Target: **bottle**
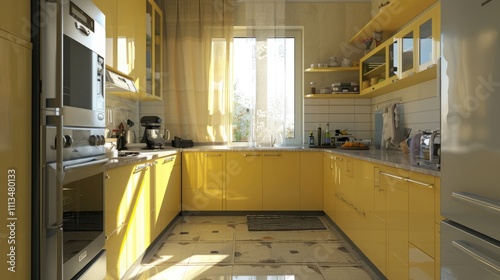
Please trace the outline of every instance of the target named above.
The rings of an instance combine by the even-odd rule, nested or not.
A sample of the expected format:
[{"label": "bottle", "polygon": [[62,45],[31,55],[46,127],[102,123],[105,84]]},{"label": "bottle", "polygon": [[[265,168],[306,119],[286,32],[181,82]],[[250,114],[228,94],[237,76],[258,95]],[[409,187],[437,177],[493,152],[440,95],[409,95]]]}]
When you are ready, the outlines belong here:
[{"label": "bottle", "polygon": [[309,136],[308,143],[309,147],[314,147],[315,143],[314,136],[313,137],[313,132],[311,131]]},{"label": "bottle", "polygon": [[316,94],[316,83],[314,82],[310,82],[310,92],[311,90],[310,94]]},{"label": "bottle", "polygon": [[318,146],[321,146],[322,144],[322,131],[320,123],[318,126],[317,133],[318,141],[317,139]]},{"label": "bottle", "polygon": [[329,123],[327,123],[325,133],[324,144],[325,146],[329,146],[331,141],[330,140],[330,136],[331,138],[329,130]]}]

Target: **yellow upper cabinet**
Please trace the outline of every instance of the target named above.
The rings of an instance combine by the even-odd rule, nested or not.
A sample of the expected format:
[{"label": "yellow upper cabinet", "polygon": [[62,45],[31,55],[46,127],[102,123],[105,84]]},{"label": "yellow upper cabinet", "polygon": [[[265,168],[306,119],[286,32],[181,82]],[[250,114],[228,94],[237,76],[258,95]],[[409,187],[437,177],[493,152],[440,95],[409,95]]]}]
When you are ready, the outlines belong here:
[{"label": "yellow upper cabinet", "polygon": [[118,71],[132,78],[139,92],[139,98],[142,100],[161,100],[161,93],[162,45],[163,15],[160,9],[154,1],[146,0],[142,1],[134,0],[123,0],[118,2],[117,0],[94,0],[94,2],[106,16],[106,30],[107,36],[106,63],[110,68]]},{"label": "yellow upper cabinet", "polygon": [[27,41],[31,41],[31,27],[30,4],[30,0],[20,0],[18,1],[7,1],[3,1],[2,6],[4,6],[0,10],[0,29],[1,29],[11,34],[21,38]]},{"label": "yellow upper cabinet", "polygon": [[440,5],[437,3],[419,16],[406,26],[401,29],[393,36],[388,39],[366,55],[360,61],[361,68],[360,73],[360,79],[362,83],[361,94],[367,96],[374,97],[417,84],[437,77],[437,60],[439,56],[440,27],[439,20]]}]

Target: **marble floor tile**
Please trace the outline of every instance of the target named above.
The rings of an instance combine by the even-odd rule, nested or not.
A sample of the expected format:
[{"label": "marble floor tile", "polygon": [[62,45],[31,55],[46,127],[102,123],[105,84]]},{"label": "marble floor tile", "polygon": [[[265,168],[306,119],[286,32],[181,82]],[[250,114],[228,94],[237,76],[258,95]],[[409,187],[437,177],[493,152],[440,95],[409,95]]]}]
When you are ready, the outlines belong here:
[{"label": "marble floor tile", "polygon": [[340,238],[330,230],[318,231],[248,231],[248,226],[245,224],[237,224],[235,232],[235,240],[242,241],[246,240],[249,241],[270,241],[268,242],[277,241],[316,241],[320,242],[327,241],[336,241]]},{"label": "marble floor tile", "polygon": [[353,280],[369,280],[373,279],[371,275],[361,266],[326,266],[320,265],[320,269],[327,280],[342,280],[346,279]]},{"label": "marble floor tile", "polygon": [[357,262],[340,242],[243,242],[236,241],[235,244],[235,263],[324,263],[334,263],[353,264]]},{"label": "marble floor tile", "polygon": [[235,224],[177,224],[173,229],[168,235],[167,240],[170,241],[226,241],[224,240],[232,241],[234,238]]},{"label": "marble floor tile", "polygon": [[233,246],[232,242],[170,242],[168,241],[163,243],[158,251],[148,263],[149,264],[153,265],[169,263],[181,264],[196,263],[229,263],[233,261],[234,254],[233,251]]},{"label": "marble floor tile", "polygon": [[281,280],[322,280],[326,279],[322,275],[320,269],[315,265],[261,265],[256,264],[252,265],[233,265],[233,276],[232,280],[247,280],[266,279]]},{"label": "marble floor tile", "polygon": [[183,216],[180,221],[179,223],[188,224],[237,224],[246,223],[247,219],[246,220],[246,216]]},{"label": "marble floor tile", "polygon": [[138,280],[176,280],[183,279],[186,270],[186,266],[174,265],[170,266],[143,266],[139,273],[136,277],[131,279]]},{"label": "marble floor tile", "polygon": [[232,280],[232,273],[233,269],[232,265],[190,265],[185,267],[186,269],[183,278],[178,278],[185,280]]}]

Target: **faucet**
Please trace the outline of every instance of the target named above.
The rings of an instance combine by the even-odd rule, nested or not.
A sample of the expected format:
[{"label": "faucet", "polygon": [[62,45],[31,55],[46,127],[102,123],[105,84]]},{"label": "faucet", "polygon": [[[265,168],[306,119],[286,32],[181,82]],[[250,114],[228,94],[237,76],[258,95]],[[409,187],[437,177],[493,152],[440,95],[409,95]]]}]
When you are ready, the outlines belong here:
[{"label": "faucet", "polygon": [[434,141],[436,137],[436,136],[440,136],[440,131],[436,130],[434,130],[431,135],[429,142],[429,161],[432,162],[433,162],[434,158]]}]

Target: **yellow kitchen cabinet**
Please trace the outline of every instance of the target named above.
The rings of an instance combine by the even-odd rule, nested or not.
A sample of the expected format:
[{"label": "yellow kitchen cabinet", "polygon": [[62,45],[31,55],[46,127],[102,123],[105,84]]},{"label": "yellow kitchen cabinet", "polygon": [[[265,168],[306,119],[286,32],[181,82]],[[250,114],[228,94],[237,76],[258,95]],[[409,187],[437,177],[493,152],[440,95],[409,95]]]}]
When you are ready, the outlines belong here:
[{"label": "yellow kitchen cabinet", "polygon": [[420,173],[410,172],[409,177],[409,241],[415,246],[431,257],[434,257],[435,243],[434,245],[435,223],[435,211],[434,176],[422,174]]},{"label": "yellow kitchen cabinet", "polygon": [[223,156],[223,152],[184,152],[182,155],[182,210],[187,211],[218,211],[223,210],[223,193],[224,187]]},{"label": "yellow kitchen cabinet", "polygon": [[[299,192],[300,210],[309,210],[322,211],[323,209],[323,160],[322,162],[323,154],[319,152],[300,152],[300,168],[299,178],[300,176]],[[331,197],[332,201],[335,197]]]},{"label": "yellow kitchen cabinet", "polygon": [[263,210],[299,210],[299,153],[295,152],[270,152],[263,152]]},{"label": "yellow kitchen cabinet", "polygon": [[[3,2],[3,7],[0,11],[0,29],[5,31],[22,39],[26,41],[31,41],[31,17],[30,12],[31,2],[27,0],[22,0],[16,1]],[[38,32],[40,30],[34,30]]]},{"label": "yellow kitchen cabinet", "polygon": [[335,180],[334,180],[336,196],[338,199],[335,206],[336,210],[336,219],[335,221],[340,228],[350,237],[352,237],[352,233],[355,223],[355,210],[353,209],[354,193],[353,183],[354,169],[354,160],[351,158],[335,154],[333,158],[334,166]]},{"label": "yellow kitchen cabinet", "polygon": [[409,243],[409,279],[414,280],[431,280],[435,279],[434,273],[434,259],[418,248],[411,243]]},{"label": "yellow kitchen cabinet", "polygon": [[123,227],[126,223],[128,211],[127,189],[133,182],[131,175],[135,166],[131,164],[111,169],[106,171],[105,189],[104,193],[105,199],[104,207],[105,225],[105,234],[107,238],[109,238]]},{"label": "yellow kitchen cabinet", "polygon": [[323,155],[323,211],[334,221],[336,221],[336,204],[338,199],[335,192],[335,170],[334,155],[330,153],[325,152]]},{"label": "yellow kitchen cabinet", "polygon": [[353,182],[354,194],[354,200],[352,208],[354,209],[353,242],[354,240],[357,246],[363,251],[367,251],[371,245],[370,236],[370,232],[369,213],[373,213],[374,195],[374,164],[370,162],[357,159],[353,161],[354,165],[354,170],[356,170],[356,175]]},{"label": "yellow kitchen cabinet", "polygon": [[374,182],[373,180],[374,189],[373,212],[369,212],[368,217],[370,232],[370,245],[365,253],[367,256],[382,273],[387,276],[387,182],[386,178],[379,173],[383,170],[383,166],[376,165],[374,168]]},{"label": "yellow kitchen cabinet", "polygon": [[[3,176],[2,191],[0,195],[2,210],[0,214],[3,225],[0,229],[0,259],[2,264],[1,279],[30,279],[31,269],[31,232],[39,230],[31,227],[32,208],[31,143],[38,140],[33,139],[31,133],[32,119],[31,105],[32,99],[31,79],[32,59],[32,47],[31,43],[22,39],[16,38],[6,31],[17,33],[18,24],[23,20],[20,16],[29,15],[29,0],[5,2],[0,18],[0,59],[2,67],[0,67],[0,83],[2,87],[0,94],[0,113],[4,122],[0,136],[0,166]],[[8,210],[8,201],[12,202],[12,198],[15,198],[15,215],[16,219],[15,236],[16,244],[8,244],[12,233],[7,225],[10,217]],[[15,265],[16,273],[9,271],[10,251],[10,246],[15,246],[16,261]],[[29,32],[29,21],[23,27]]]},{"label": "yellow kitchen cabinet", "polygon": [[118,69],[117,60],[117,43],[118,39],[117,32],[117,25],[118,17],[117,19],[118,0],[93,0],[93,2],[104,14],[106,18],[106,52],[105,63],[112,68]]},{"label": "yellow kitchen cabinet", "polygon": [[117,231],[116,233],[106,239],[104,248],[106,251],[106,275],[105,279],[109,280],[116,279],[122,279],[123,275],[129,270],[130,260],[128,264],[127,253],[127,235],[126,231]]},{"label": "yellow kitchen cabinet", "polygon": [[[94,0],[95,4],[106,16],[106,63],[109,68],[132,78],[139,93],[132,99],[149,100],[161,100],[162,82],[161,83],[162,60],[162,43],[163,15],[161,10],[153,0],[125,0],[121,1],[113,0]],[[122,95],[128,97],[131,95]]]},{"label": "yellow kitchen cabinet", "polygon": [[135,165],[131,178],[132,182],[127,191],[127,197],[129,202],[128,211],[127,237],[126,235],[127,242],[126,246],[127,256],[127,266],[131,266],[147,248],[152,243],[151,234],[151,214],[151,198],[150,186],[151,174],[150,170],[151,166],[151,162],[146,162]]},{"label": "yellow kitchen cabinet", "polygon": [[381,170],[380,177],[380,183],[385,186],[387,193],[387,238],[388,242],[387,251],[388,258],[387,277],[390,279],[408,279],[408,210],[408,184],[406,180],[408,177],[408,171],[391,167],[384,166]]},{"label": "yellow kitchen cabinet", "polygon": [[151,191],[153,196],[152,204],[151,208],[154,209],[151,216],[152,230],[152,240],[158,237],[172,220],[181,212],[181,185],[180,178],[181,174],[180,169],[180,155],[172,155],[154,160],[155,164],[152,170],[152,178],[154,178],[154,184]]},{"label": "yellow kitchen cabinet", "polygon": [[226,210],[231,211],[256,211],[264,209],[263,208],[262,167],[262,152],[256,151],[258,152],[225,152],[225,196]]}]

